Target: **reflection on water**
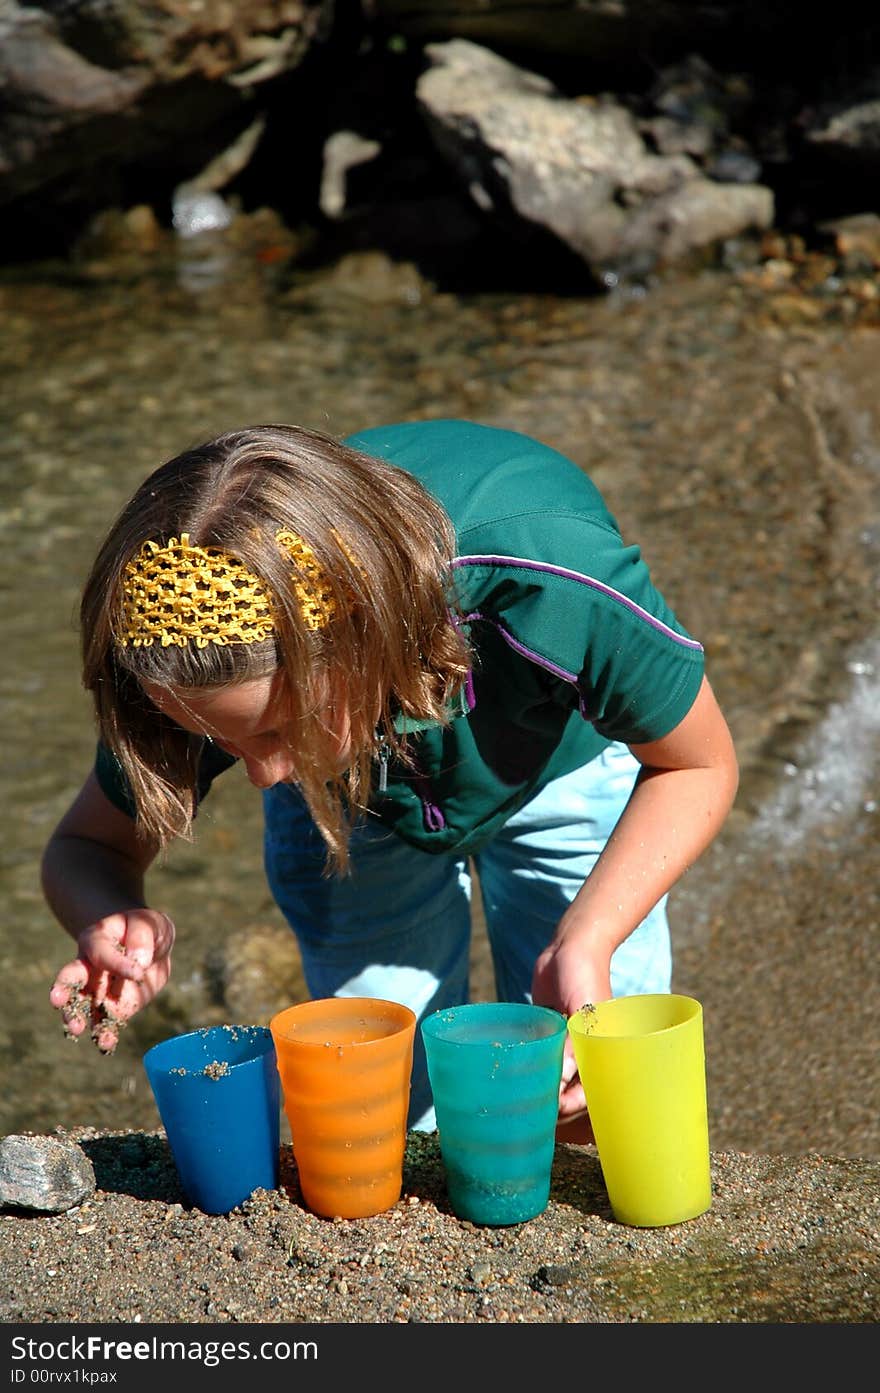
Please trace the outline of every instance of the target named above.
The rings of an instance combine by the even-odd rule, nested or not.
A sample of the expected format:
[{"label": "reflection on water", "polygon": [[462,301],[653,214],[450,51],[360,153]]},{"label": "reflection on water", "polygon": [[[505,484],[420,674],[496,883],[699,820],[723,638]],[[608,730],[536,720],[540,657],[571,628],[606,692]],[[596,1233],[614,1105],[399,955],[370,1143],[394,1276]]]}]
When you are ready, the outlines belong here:
[{"label": "reflection on water", "polygon": [[[151,899],[169,911],[180,929],[172,985],[126,1030],[114,1058],[64,1039],[46,993],[69,945],[44,907],[37,877],[41,847],[89,768],[93,741],[90,711],[78,684],[76,605],[86,567],[114,512],[149,469],[188,445],[243,423],[283,420],[340,433],[398,418],[459,415],[539,435],[583,464],[604,491],[627,537],[636,537],[683,620],[706,644],[713,679],[747,760],[742,810],[780,780],[802,726],[814,722],[844,672],[836,657],[870,628],[876,598],[847,585],[847,566],[865,564],[854,552],[851,499],[840,500],[816,463],[815,417],[836,423],[832,449],[846,452],[845,418],[865,433],[878,367],[834,325],[801,326],[784,338],[725,272],[670,281],[639,298],[569,300],[535,295],[460,298],[436,294],[409,269],[359,263],[293,288],[244,251],[226,249],[211,275],[97,264],[77,279],[69,268],[36,268],[0,282],[0,518],[5,660],[0,677],[5,740],[0,805],[4,907],[0,947],[7,1001],[0,1032],[5,1087],[0,1102],[0,1131],[48,1130],[55,1126],[155,1127],[158,1119],[140,1062],[145,1048],[174,1031],[223,1020],[258,1022],[303,992],[294,949],[262,879],[259,797],[235,770],[211,793],[193,844],[176,847],[151,881]],[[803,393],[813,393],[813,419],[800,408]]]},{"label": "reflection on water", "polygon": [[790,847],[803,843],[814,831],[828,825],[848,808],[874,814],[878,808],[876,770],[872,761],[853,757],[853,732],[858,730],[867,742],[880,743],[880,706],[877,699],[877,685],[880,672],[880,642],[874,637],[860,651],[860,656],[847,664],[852,682],[844,700],[833,702],[802,748],[800,762],[785,765],[786,778],[774,798],[767,800],[752,825],[752,837],[760,841],[778,841]]}]

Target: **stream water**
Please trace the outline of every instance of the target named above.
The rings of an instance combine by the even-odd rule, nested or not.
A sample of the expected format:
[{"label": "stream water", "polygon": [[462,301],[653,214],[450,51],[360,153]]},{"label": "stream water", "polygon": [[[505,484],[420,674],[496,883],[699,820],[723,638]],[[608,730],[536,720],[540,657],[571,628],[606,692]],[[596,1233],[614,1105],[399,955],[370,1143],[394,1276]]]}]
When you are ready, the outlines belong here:
[{"label": "stream water", "polygon": [[[46,994],[70,946],[41,899],[38,866],[42,846],[90,766],[94,729],[78,676],[77,604],[80,585],[104,528],[145,472],[186,445],[243,423],[286,419],[340,433],[396,418],[458,415],[535,434],[571,455],[602,488],[627,538],[636,539],[684,623],[706,644],[709,674],[732,725],[743,767],[742,790],[726,830],[672,897],[677,987],[704,1000],[713,1147],[880,1155],[877,1061],[878,909],[878,507],[880,334],[798,297],[770,298],[734,271],[695,272],[598,299],[526,294],[442,295],[411,270],[370,256],[297,280],[241,245],[218,244],[209,255],[182,247],[169,258],[21,267],[0,275],[0,557],[5,661],[0,674],[5,760],[0,768],[1,958],[6,1000],[0,1026],[2,1133],[70,1126],[153,1128],[159,1123],[140,1060],[146,1047],[176,1031],[219,1021],[260,1021],[304,993],[293,943],[270,899],[262,874],[259,798],[235,770],[210,795],[195,843],[176,847],[151,879],[152,896],[179,924],[174,974],[168,990],[128,1027],[113,1058],[64,1037]],[[478,922],[474,952],[474,994],[493,994]]]}]

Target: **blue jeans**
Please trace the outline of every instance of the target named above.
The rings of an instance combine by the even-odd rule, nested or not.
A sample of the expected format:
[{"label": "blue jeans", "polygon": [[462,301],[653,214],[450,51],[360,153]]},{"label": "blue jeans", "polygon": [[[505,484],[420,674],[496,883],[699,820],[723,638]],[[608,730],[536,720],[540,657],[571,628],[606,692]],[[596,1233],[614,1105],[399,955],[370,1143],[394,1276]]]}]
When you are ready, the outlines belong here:
[{"label": "blue jeans", "polygon": [[[349,877],[324,876],[325,846],[296,787],[279,784],[264,792],[266,873],[275,899],[297,935],[306,983],[312,997],[363,996],[389,999],[409,1005],[419,1019],[436,1010],[468,1001],[471,924],[471,876],[468,859],[451,854],[430,854],[412,847],[375,820],[354,829]],[[480,887],[499,1001],[529,1001],[533,966],[601,852],[628,799],[639,766],[625,745],[611,745],[590,764],[549,784],[516,813],[473,861]],[[610,968],[614,996],[671,990],[671,954],[665,896],[615,953]],[[421,1036],[416,1029],[409,1126],[433,1131],[435,1122]]]}]

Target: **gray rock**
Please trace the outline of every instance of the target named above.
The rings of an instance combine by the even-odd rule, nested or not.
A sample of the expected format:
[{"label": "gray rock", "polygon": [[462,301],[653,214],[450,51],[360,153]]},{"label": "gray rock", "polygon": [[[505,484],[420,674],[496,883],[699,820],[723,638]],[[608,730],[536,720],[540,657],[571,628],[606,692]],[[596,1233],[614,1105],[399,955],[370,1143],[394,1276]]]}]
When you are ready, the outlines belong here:
[{"label": "gray rock", "polygon": [[647,147],[630,112],[612,97],[565,99],[543,75],[527,71],[468,41],[457,39],[425,46],[432,66],[418,79],[417,96],[439,153],[446,158],[483,212],[508,223],[512,216],[548,229],[601,279],[609,269],[683,259],[692,251],[754,228],[770,227],[774,212],[773,192],[757,184],[722,185],[705,178],[687,154],[655,155]]},{"label": "gray rock", "polygon": [[232,210],[220,194],[212,191],[202,191],[182,184],[176,191],[172,203],[174,228],[181,237],[191,237],[207,231],[222,230],[231,224],[233,216]]},{"label": "gray rock", "polygon": [[861,155],[875,161],[880,143],[880,72],[875,79],[874,91],[861,100],[853,102],[842,102],[832,109],[824,109],[808,122],[805,137],[806,141],[827,156],[851,157]]},{"label": "gray rock", "polygon": [[92,1163],[78,1144],[47,1136],[9,1135],[0,1140],[0,1205],[49,1212],[63,1212],[75,1206],[95,1192],[96,1184]]},{"label": "gray rock", "polygon": [[345,213],[348,203],[347,176],[350,169],[374,159],[381,153],[381,146],[378,141],[368,139],[354,131],[342,129],[332,133],[325,142],[323,150],[323,163],[319,199],[320,209],[327,218],[338,219]]}]

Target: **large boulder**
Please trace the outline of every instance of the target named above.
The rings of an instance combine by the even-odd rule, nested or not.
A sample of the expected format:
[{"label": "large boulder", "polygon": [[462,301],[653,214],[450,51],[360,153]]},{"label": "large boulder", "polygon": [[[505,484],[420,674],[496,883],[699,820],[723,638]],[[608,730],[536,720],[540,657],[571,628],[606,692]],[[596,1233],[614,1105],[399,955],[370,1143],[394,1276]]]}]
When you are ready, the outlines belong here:
[{"label": "large boulder", "polygon": [[186,180],[254,119],[254,96],[265,83],[295,69],[329,24],[334,0],[204,0],[196,6],[181,0],[154,0],[149,6],[131,0],[44,0],[40,7],[0,0],[0,206],[36,195],[57,206],[110,202],[125,169],[159,167]]},{"label": "large boulder", "polygon": [[773,223],[774,199],[770,189],[754,183],[722,183],[706,177],[688,153],[658,154],[648,148],[630,111],[611,96],[566,99],[545,76],[518,67],[485,48],[460,38],[425,46],[431,65],[418,81],[417,96],[441,154],[451,162],[477,206],[512,226],[515,219],[546,230],[584,261],[597,279],[680,259],[698,249],[750,229],[765,229]]}]

